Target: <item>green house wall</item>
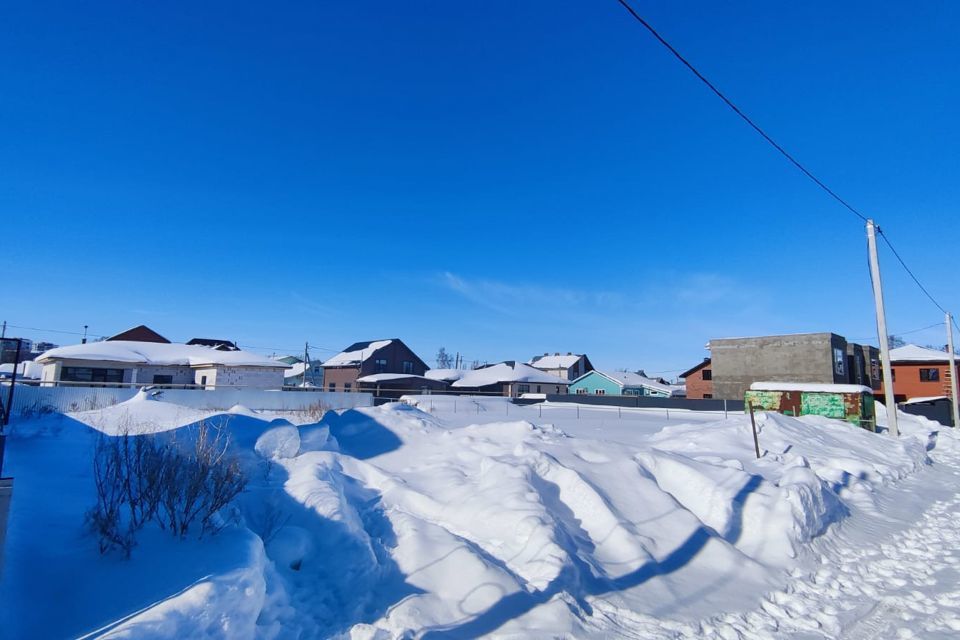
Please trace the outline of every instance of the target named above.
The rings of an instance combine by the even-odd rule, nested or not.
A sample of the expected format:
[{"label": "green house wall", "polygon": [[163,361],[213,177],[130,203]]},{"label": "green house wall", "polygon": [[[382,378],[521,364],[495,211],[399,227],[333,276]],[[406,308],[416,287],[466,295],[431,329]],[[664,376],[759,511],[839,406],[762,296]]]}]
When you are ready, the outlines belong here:
[{"label": "green house wall", "polygon": [[[602,389],[606,395],[621,395],[621,386],[594,371],[592,371],[571,384],[569,390],[569,394],[577,394],[579,389],[586,389],[585,394],[594,395],[597,389]],[[578,393],[585,393],[581,391]]]}]

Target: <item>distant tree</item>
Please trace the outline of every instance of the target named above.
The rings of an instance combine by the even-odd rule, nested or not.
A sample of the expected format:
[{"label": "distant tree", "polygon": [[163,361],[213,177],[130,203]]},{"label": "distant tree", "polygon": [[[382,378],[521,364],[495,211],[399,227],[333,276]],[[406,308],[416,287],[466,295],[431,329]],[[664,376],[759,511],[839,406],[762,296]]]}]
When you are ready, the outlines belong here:
[{"label": "distant tree", "polygon": [[905,346],[906,342],[900,337],[892,334],[888,336],[888,348],[892,349],[897,348]]},{"label": "distant tree", "polygon": [[452,363],[452,359],[450,355],[446,351],[444,347],[440,347],[436,357],[437,368],[444,369],[451,368]]},{"label": "distant tree", "polygon": [[931,350],[938,351],[948,352],[948,350],[947,345],[934,345],[928,344],[924,347]]}]

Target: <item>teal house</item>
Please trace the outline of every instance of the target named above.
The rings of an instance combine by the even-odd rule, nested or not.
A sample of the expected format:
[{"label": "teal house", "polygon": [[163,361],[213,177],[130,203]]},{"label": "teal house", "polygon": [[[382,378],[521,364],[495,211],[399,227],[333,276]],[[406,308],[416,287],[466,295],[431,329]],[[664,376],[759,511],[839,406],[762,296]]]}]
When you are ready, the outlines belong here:
[{"label": "teal house", "polygon": [[569,387],[569,394],[588,395],[624,395],[658,397],[667,397],[685,395],[682,391],[682,386],[668,385],[635,373],[627,372],[617,372],[609,373],[593,370],[574,380]]}]

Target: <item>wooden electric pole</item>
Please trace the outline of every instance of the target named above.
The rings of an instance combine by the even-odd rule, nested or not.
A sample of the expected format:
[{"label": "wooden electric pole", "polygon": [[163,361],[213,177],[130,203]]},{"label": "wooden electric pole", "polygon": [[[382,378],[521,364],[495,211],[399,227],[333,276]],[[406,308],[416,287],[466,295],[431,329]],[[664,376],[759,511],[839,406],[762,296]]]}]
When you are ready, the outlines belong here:
[{"label": "wooden electric pole", "polygon": [[877,326],[880,348],[882,373],[884,382],[885,400],[888,417],[888,427],[891,434],[895,437],[899,437],[899,432],[897,416],[897,407],[894,395],[894,384],[890,359],[887,329],[881,278],[876,245],[876,225],[872,219],[868,219],[866,225],[870,270],[874,296]]},{"label": "wooden electric pole", "polygon": [[951,393],[951,403],[953,423],[954,428],[960,427],[960,399],[958,399],[958,384],[957,377],[956,358],[954,349],[952,323],[952,316],[948,311],[945,316],[947,335],[947,346],[949,354],[950,379]]}]

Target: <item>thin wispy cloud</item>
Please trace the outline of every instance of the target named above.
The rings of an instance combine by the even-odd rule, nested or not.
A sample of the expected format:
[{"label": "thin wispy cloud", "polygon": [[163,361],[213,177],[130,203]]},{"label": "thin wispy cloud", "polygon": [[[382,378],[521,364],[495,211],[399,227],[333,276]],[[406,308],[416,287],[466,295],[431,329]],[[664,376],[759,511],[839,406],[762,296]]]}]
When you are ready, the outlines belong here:
[{"label": "thin wispy cloud", "polygon": [[469,279],[450,272],[443,272],[439,278],[440,284],[449,290],[478,305],[508,316],[529,315],[532,308],[547,311],[561,308],[569,310],[580,308],[609,310],[622,307],[626,299],[621,293],[606,291],[586,291],[567,288],[552,287],[529,283],[516,284],[486,279]]}]

